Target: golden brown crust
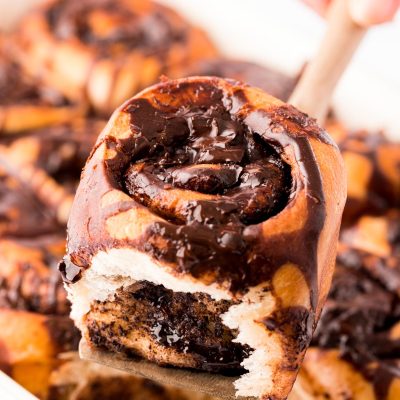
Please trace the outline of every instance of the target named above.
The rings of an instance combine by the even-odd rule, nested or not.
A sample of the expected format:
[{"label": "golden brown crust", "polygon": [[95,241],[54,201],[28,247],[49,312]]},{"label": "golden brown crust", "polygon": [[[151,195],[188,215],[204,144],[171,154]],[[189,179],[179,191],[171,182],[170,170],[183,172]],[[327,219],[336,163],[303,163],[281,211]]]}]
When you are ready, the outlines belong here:
[{"label": "golden brown crust", "polygon": [[214,56],[216,51],[204,32],[192,26],[171,9],[148,0],[127,0],[95,2],[91,0],[66,2],[61,1],[47,1],[45,5],[28,15],[21,23],[16,35],[16,52],[21,63],[29,74],[39,77],[74,101],[87,101],[98,110],[108,113],[127,98],[139,90],[157,81],[161,74],[174,75],[174,70],[199,58]]}]

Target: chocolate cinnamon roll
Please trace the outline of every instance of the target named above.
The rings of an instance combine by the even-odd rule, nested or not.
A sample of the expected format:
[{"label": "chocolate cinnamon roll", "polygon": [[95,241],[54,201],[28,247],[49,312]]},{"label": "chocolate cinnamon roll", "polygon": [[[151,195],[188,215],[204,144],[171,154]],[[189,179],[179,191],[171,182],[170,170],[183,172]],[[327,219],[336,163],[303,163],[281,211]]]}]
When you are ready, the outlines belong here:
[{"label": "chocolate cinnamon roll", "polygon": [[58,358],[59,353],[67,351],[76,350],[80,334],[68,316],[70,308],[66,298],[66,294],[57,270],[57,265],[65,247],[65,240],[61,233],[57,235],[49,235],[32,238],[16,239],[0,239],[0,369],[42,399],[46,399],[49,388],[49,378],[54,368],[58,367],[61,362]]},{"label": "chocolate cinnamon roll", "polygon": [[347,132],[340,123],[330,123],[327,128],[338,144],[342,152],[347,171],[348,191],[348,198],[344,213],[344,224],[353,223],[360,215],[366,213],[382,214],[390,207],[400,208],[400,143],[389,141],[382,132],[371,132],[363,131]]},{"label": "chocolate cinnamon roll", "polygon": [[311,347],[308,351],[296,385],[307,394],[306,398],[318,399],[323,397],[341,400],[349,399],[394,400],[400,397],[400,285],[399,277],[400,267],[400,216],[398,210],[391,210],[384,216],[363,216],[355,226],[344,230],[339,248],[337,264],[330,293]]},{"label": "chocolate cinnamon roll", "polygon": [[103,121],[96,119],[75,119],[67,123],[30,131],[26,133],[0,138],[0,236],[5,235],[28,237],[37,234],[49,233],[62,230],[66,222],[81,170],[99,131],[103,126]]},{"label": "chocolate cinnamon roll", "polygon": [[15,53],[26,71],[32,76],[39,77],[74,101],[87,101],[99,111],[107,113],[142,88],[157,81],[161,74],[175,75],[175,70],[200,58],[215,56],[216,52],[213,45],[203,31],[193,26],[172,10],[149,0],[71,0],[51,0],[23,19],[15,35]]},{"label": "chocolate cinnamon roll", "polygon": [[330,284],[341,214],[345,199],[344,170],[338,149],[327,135],[312,119],[260,90],[234,81],[204,77],[165,82],[145,90],[118,108],[100,136],[83,172],[69,221],[68,255],[60,266],[72,303],[72,316],[89,343],[128,356],[140,356],[161,364],[235,375],[237,395],[281,399],[288,395],[309,342]]},{"label": "chocolate cinnamon roll", "polygon": [[80,334],[68,316],[70,308],[57,266],[65,250],[65,223],[82,166],[94,142],[95,136],[91,133],[103,126],[98,120],[73,120],[64,124],[0,137],[0,327],[0,368],[41,399],[47,399],[50,388],[50,375],[62,362],[58,357],[61,352],[76,350]]},{"label": "chocolate cinnamon roll", "polygon": [[0,263],[2,267],[0,277],[0,307],[36,312],[47,314],[67,315],[69,311],[69,306],[66,299],[66,294],[57,271],[58,262],[65,249],[65,241],[61,235],[44,236],[28,239],[0,239]]},{"label": "chocolate cinnamon roll", "polygon": [[69,102],[59,93],[55,90],[44,86],[25,75],[10,53],[6,39],[0,36],[0,136],[9,135],[68,121],[82,114],[84,109],[80,106],[74,105]]},{"label": "chocolate cinnamon roll", "polygon": [[396,293],[400,298],[400,213],[399,209],[391,209],[384,214],[379,216],[369,215],[362,216],[354,225],[343,230],[341,234],[341,241],[339,245],[338,262],[342,263],[351,268],[359,270],[362,269],[389,291]]}]

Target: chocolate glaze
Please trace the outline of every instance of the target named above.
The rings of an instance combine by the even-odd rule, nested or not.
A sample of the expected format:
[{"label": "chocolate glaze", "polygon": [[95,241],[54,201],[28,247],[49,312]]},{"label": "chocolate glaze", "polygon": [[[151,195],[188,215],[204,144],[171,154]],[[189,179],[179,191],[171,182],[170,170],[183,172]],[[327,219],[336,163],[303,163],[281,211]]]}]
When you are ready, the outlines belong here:
[{"label": "chocolate glaze", "polygon": [[[72,263],[81,268],[89,267],[91,255],[102,249],[127,245],[126,240],[118,241],[109,238],[104,231],[104,218],[131,208],[147,207],[164,219],[152,224],[140,239],[129,243],[131,247],[136,248],[158,259],[174,264],[177,272],[189,273],[196,277],[228,282],[233,293],[239,293],[271,278],[277,268],[287,262],[292,262],[301,268],[311,288],[315,287],[317,243],[325,218],[324,199],[320,176],[309,140],[313,138],[329,145],[334,145],[327,135],[310,119],[290,106],[276,105],[267,110],[254,109],[238,86],[231,93],[217,86],[218,79],[201,81],[160,84],[152,95],[135,98],[128,102],[121,112],[130,114],[132,135],[127,140],[106,136],[97,142],[116,152],[116,156],[97,165],[97,160],[89,161],[76,202],[76,213],[73,217],[74,232],[86,232],[88,228],[84,211],[99,192],[88,192],[83,185],[97,186],[96,190],[104,193],[113,188],[126,190],[135,201],[109,205],[98,215],[90,216],[90,234],[69,235],[69,252]],[[305,187],[307,192],[308,217],[303,228],[299,231],[272,237],[263,237],[261,223],[287,207],[297,191]],[[190,198],[183,209],[177,210],[158,202],[157,193],[164,191],[168,200],[168,190],[183,188]],[[302,177],[293,181],[293,172],[285,160],[285,148],[293,149]],[[203,195],[208,199],[190,200],[191,192]],[[187,172],[198,168],[202,171],[200,179]],[[79,271],[69,274],[69,281],[75,281]],[[314,307],[317,293],[311,289],[312,303]]]},{"label": "chocolate glaze", "polygon": [[[249,356],[251,348],[231,341],[236,337],[236,332],[229,329],[222,323],[220,316],[232,305],[232,301],[213,301],[209,295],[199,293],[193,294],[171,291],[161,286],[142,281],[123,289],[118,290],[113,300],[104,302],[96,301],[86,317],[90,340],[96,345],[110,350],[124,353],[130,356],[136,355],[135,349],[127,344],[135,331],[139,333],[141,337],[150,337],[152,342],[161,346],[166,354],[172,349],[180,354],[186,354],[188,359],[195,359],[188,367],[214,372],[236,375],[245,372],[240,363]],[[154,350],[156,358],[159,350]]]},{"label": "chocolate glaze", "polygon": [[[216,231],[219,225],[228,225],[232,227],[219,233],[221,243],[228,243],[235,234],[241,236],[242,226],[263,221],[279,212],[287,203],[291,188],[290,170],[274,149],[266,143],[256,134],[247,130],[243,124],[233,118],[222,102],[222,92],[218,102],[189,110],[184,109],[164,111],[157,111],[147,100],[141,99],[130,104],[125,110],[130,113],[132,121],[140,132],[140,154],[132,157],[131,164],[125,175],[125,183],[128,191],[135,200],[147,206],[153,211],[173,220],[186,224],[185,235],[194,236],[192,230],[198,231],[199,223],[204,228],[211,226],[207,231]],[[184,210],[178,210],[172,205],[160,204],[159,198],[173,187],[215,195],[213,199],[191,201]],[[240,229],[233,229],[237,224],[241,225]],[[133,155],[138,150],[133,149]]]},{"label": "chocolate glaze", "polygon": [[156,54],[161,57],[174,43],[184,42],[187,26],[177,21],[160,6],[155,7],[151,13],[145,12],[146,6],[136,11],[121,2],[115,2],[111,0],[63,0],[54,2],[47,11],[47,18],[51,28],[57,38],[64,40],[76,37],[85,44],[95,46],[102,56],[113,56],[120,55],[122,51],[137,49],[144,54]]}]

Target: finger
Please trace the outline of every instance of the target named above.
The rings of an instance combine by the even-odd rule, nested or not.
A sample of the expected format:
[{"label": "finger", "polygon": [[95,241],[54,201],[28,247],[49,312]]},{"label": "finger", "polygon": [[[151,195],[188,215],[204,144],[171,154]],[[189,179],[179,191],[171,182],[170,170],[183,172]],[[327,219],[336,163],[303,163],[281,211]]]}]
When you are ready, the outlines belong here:
[{"label": "finger", "polygon": [[383,23],[392,20],[396,12],[399,8],[400,4],[400,0],[350,0],[349,7],[351,15],[355,22],[363,26],[368,26]]},{"label": "finger", "polygon": [[302,0],[304,3],[312,8],[319,14],[322,16],[325,16],[327,10],[330,3],[330,0]]}]

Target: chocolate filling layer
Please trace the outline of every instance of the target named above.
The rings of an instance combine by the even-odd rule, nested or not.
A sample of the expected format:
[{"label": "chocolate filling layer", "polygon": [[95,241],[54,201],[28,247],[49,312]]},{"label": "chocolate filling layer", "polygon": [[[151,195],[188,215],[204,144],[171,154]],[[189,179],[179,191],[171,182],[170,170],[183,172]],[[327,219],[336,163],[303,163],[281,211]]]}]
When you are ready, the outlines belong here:
[{"label": "chocolate filling layer", "polygon": [[[85,316],[90,339],[95,345],[130,356],[145,354],[147,358],[162,364],[166,363],[191,368],[234,375],[244,372],[240,364],[250,354],[251,349],[247,346],[232,342],[238,333],[227,328],[222,322],[220,317],[234,303],[225,300],[219,301],[212,300],[209,295],[200,293],[192,294],[171,291],[160,285],[155,285],[143,280],[123,289],[118,290],[113,301],[97,302],[92,304],[91,311]],[[176,361],[177,355],[184,355],[184,364]],[[149,345],[142,344],[145,337]]]}]

